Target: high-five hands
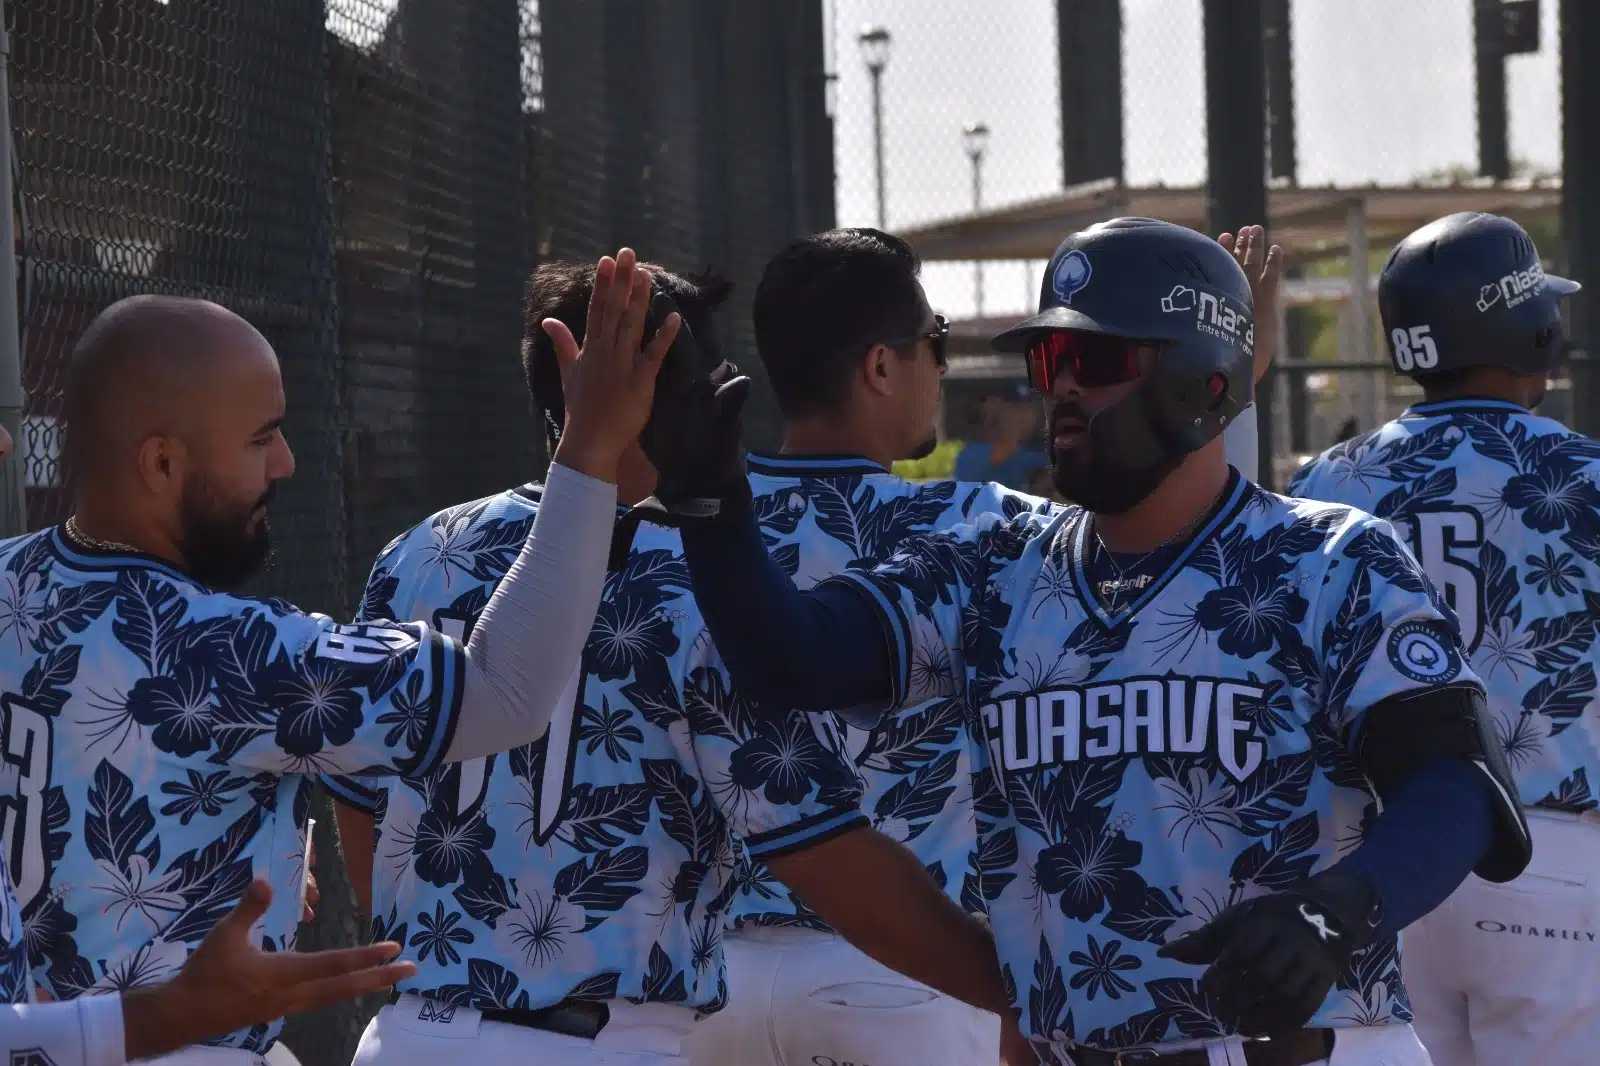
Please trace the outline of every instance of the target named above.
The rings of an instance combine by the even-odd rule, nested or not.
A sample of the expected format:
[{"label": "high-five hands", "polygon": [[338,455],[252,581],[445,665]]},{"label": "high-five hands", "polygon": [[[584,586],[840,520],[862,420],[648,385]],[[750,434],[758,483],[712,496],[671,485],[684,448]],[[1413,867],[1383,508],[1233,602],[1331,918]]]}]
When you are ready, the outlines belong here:
[{"label": "high-five hands", "polygon": [[624,247],[615,258],[603,257],[598,263],[581,348],[566,325],[553,318],[541,323],[566,371],[562,376],[567,421],[553,459],[572,470],[614,483],[618,461],[627,448],[637,440],[650,416],[658,368],[677,335],[682,316],[672,312],[646,345],[641,343],[651,300],[651,278],[647,270],[640,269],[634,251]]}]

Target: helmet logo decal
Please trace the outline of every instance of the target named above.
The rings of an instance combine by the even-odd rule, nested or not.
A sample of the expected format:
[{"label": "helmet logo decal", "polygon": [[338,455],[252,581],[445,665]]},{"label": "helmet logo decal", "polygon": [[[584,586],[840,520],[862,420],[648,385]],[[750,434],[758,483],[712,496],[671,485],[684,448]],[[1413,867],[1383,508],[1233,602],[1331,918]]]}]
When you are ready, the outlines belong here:
[{"label": "helmet logo decal", "polygon": [[1052,290],[1062,304],[1070,306],[1073,296],[1088,284],[1092,275],[1092,268],[1086,255],[1080,250],[1072,250],[1057,263],[1052,276]]},{"label": "helmet logo decal", "polygon": [[1502,301],[1508,309],[1517,306],[1541,292],[1545,286],[1545,274],[1541,263],[1536,259],[1529,267],[1502,276],[1496,283],[1482,286],[1477,303],[1478,311],[1486,313]]},{"label": "helmet logo decal", "polygon": [[1196,305],[1196,291],[1181,284],[1175,284],[1170,293],[1161,299],[1161,310],[1165,313],[1193,310]]}]

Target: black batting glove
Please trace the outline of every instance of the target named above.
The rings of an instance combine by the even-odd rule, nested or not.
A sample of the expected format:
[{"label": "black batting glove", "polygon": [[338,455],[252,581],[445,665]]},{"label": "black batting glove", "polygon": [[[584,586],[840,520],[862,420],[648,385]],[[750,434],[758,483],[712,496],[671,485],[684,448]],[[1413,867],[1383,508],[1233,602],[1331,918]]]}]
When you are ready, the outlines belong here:
[{"label": "black batting glove", "polygon": [[[620,518],[613,538],[611,566],[620,569],[630,548],[634,529],[640,521],[677,528],[696,523],[720,521],[743,514],[751,500],[741,436],[741,411],[750,389],[750,378],[740,375],[735,364],[717,359],[698,343],[684,322],[659,370],[651,415],[640,437],[641,448],[658,473],[656,493]],[[658,292],[652,299],[647,329],[660,323],[677,308],[669,296]]]},{"label": "black batting glove", "polygon": [[1183,963],[1208,966],[1199,984],[1219,1019],[1244,1035],[1282,1036],[1306,1026],[1348,965],[1352,954],[1369,943],[1380,919],[1377,892],[1364,877],[1329,870],[1288,891],[1256,898],[1227,908],[1205,925],[1163,946],[1157,955]]}]

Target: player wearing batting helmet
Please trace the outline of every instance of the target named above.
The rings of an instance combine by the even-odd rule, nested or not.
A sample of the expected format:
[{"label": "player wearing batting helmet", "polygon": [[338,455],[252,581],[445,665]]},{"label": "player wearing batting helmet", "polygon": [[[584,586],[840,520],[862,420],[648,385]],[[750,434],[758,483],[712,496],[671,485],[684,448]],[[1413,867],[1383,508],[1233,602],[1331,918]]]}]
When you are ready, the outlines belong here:
[{"label": "player wearing batting helmet", "polygon": [[[751,489],[764,537],[802,587],[892,553],[910,537],[952,527],[988,512],[1050,511],[1054,505],[993,483],[950,481],[911,483],[889,473],[895,459],[926,456],[933,446],[949,326],[928,305],[915,252],[898,237],[872,229],[840,229],[797,240],[768,263],[753,305],[757,345],[785,418],[782,452],[747,456]],[[697,1027],[688,1045],[695,1066],[825,1061],[867,1063],[877,1066],[965,1066],[996,1061],[1000,1020],[890,971],[848,945],[757,862],[743,870],[725,942],[730,978],[730,1005]],[[994,816],[993,780],[984,775],[975,788],[960,701],[941,697],[903,710],[871,730],[846,727],[846,746],[867,787],[862,807],[881,831],[905,843],[957,904],[978,915],[1001,883],[1002,854],[978,849],[975,820]]]},{"label": "player wearing batting helmet", "polygon": [[1560,302],[1579,285],[1545,272],[1530,236],[1512,220],[1467,212],[1437,220],[1405,238],[1392,252],[1379,281],[1379,304],[1396,371],[1421,384],[1425,398],[1389,424],[1340,444],[1307,465],[1290,485],[1293,495],[1352,504],[1391,522],[1453,610],[1471,666],[1487,688],[1495,738],[1515,776],[1537,849],[1527,874],[1506,889],[1471,878],[1445,905],[1417,923],[1405,938],[1405,974],[1419,1033],[1438,1066],[1513,1061],[1569,1066],[1592,1062],[1600,1026],[1593,875],[1600,867],[1595,788],[1600,786],[1600,723],[1595,702],[1600,656],[1600,444],[1535,413],[1563,348]]},{"label": "player wearing batting helmet", "polygon": [[[567,681],[565,705],[537,744],[400,782],[346,778],[328,782],[345,803],[368,813],[340,815],[347,839],[377,848],[371,886],[375,932],[404,942],[419,968],[369,1026],[355,1059],[358,1066],[434,1066],[441,1056],[485,1063],[683,1064],[681,1045],[699,1013],[718,1011],[729,995],[720,941],[733,894],[735,842],[867,955],[996,1011],[1005,1003],[990,934],[948,901],[911,854],[871,827],[859,807],[860,785],[829,716],[778,711],[764,717],[732,686],[692,600],[677,534],[657,523],[682,520],[709,499],[690,483],[658,476],[651,458],[664,447],[692,445],[717,422],[689,423],[698,402],[735,411],[747,381],[715,356],[711,312],[727,297],[727,284],[645,266],[662,314],[676,304],[686,324],[663,367],[649,427],[621,464],[616,499],[651,518],[618,553],[580,668]],[[507,550],[541,509],[541,489],[531,485],[449,508],[399,537],[374,564],[361,616],[419,619],[457,635],[471,632],[510,562]],[[556,357],[583,337],[594,272],[586,263],[541,265],[529,284],[524,354],[533,400],[557,436],[571,392]]]},{"label": "player wearing batting helmet", "polygon": [[[555,465],[547,520],[502,545],[514,572],[487,610],[494,620],[460,642],[430,626],[377,620],[348,627],[285,603],[232,593],[269,553],[268,501],[295,464],[281,430],[286,408],[277,357],[268,342],[242,318],[208,301],[139,296],[112,305],[85,331],[72,356],[66,398],[75,513],[64,523],[0,544],[5,626],[0,655],[6,771],[0,778],[6,865],[14,881],[34,977],[57,1001],[151,985],[172,977],[260,876],[274,889],[272,904],[251,925],[250,940],[277,954],[292,949],[306,900],[308,808],[314,770],[411,774],[533,742],[544,732],[585,636],[604,578],[617,456],[648,416],[660,351],[639,350],[648,289],[607,309],[609,326],[572,369],[582,402]],[[251,1065],[269,1050],[282,1023],[253,1009],[222,1014],[241,1027],[183,1055],[185,1063]]]},{"label": "player wearing batting helmet", "polygon": [[1228,251],[1193,231],[1148,219],[1114,219],[1067,238],[1047,268],[1039,314],[997,339],[1002,349],[1022,352],[1049,411],[1055,484],[1083,505],[1055,514],[992,515],[908,541],[883,565],[849,571],[802,593],[766,550],[733,455],[663,455],[662,462],[699,471],[696,492],[728,503],[715,519],[682,527],[697,600],[731,673],[751,697],[778,707],[900,708],[942,696],[963,698],[971,711],[978,765],[998,782],[994,819],[979,822],[979,850],[996,857],[988,910],[1016,1017],[1039,1057],[1080,1066],[1110,1066],[1129,1057],[1177,1066],[1227,1060],[1255,1065],[1423,1063],[1400,980],[1396,932],[1444,899],[1474,869],[1490,880],[1511,880],[1528,861],[1527,827],[1453,619],[1388,524],[1347,507],[1290,500],[1262,491],[1227,465],[1220,434],[1249,400],[1254,324],[1248,279]]}]

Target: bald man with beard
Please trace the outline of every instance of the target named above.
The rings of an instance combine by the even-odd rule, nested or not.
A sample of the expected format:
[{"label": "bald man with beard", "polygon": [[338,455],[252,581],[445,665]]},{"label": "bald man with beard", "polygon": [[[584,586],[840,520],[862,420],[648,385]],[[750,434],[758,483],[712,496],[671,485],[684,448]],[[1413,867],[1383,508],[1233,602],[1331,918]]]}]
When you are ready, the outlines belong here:
[{"label": "bald man with beard", "polygon": [[199,582],[222,590],[236,587],[266,561],[270,542],[266,511],[277,482],[294,474],[295,460],[281,432],[286,402],[276,354],[264,337],[240,317],[212,302],[142,295],[112,305],[88,328],[74,353],[66,399],[69,462],[78,482],[68,533],[92,541],[124,541],[174,563]]},{"label": "bald man with beard", "polygon": [[[543,734],[585,640],[599,599],[614,516],[617,461],[648,419],[657,368],[677,330],[674,315],[642,346],[650,282],[629,250],[600,261],[585,343],[572,366],[566,425],[537,521],[469,640],[456,642],[424,622],[348,624],[233,592],[267,558],[272,488],[295,469],[281,430],[286,403],[276,354],[261,334],[235,314],[203,301],[144,295],[111,306],[87,330],[73,355],[67,392],[69,453],[77,478],[71,519],[0,545],[0,830],[21,910],[32,980],[59,1001],[166,981],[259,877],[277,891],[251,934],[268,953],[290,950],[305,905],[310,773],[414,774],[534,742]],[[253,1066],[272,1045],[281,1023],[269,1021],[176,1054],[184,1063]]]}]

